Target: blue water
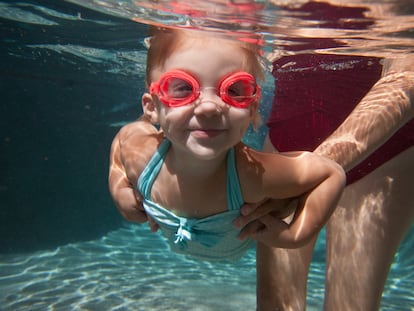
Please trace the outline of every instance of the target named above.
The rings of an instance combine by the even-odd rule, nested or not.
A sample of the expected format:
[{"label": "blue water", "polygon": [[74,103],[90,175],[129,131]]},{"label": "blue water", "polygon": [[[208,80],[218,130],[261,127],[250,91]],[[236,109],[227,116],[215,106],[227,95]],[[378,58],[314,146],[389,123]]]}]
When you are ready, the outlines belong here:
[{"label": "blue water", "polygon": [[[196,261],[171,253],[159,235],[150,233],[146,225],[140,226],[124,222],[111,201],[107,188],[108,157],[111,140],[121,126],[140,116],[140,96],[144,90],[146,25],[84,8],[64,1],[0,1],[0,88],[1,92],[0,119],[1,150],[0,155],[0,310],[255,310],[255,255],[253,249],[238,263],[209,263]],[[410,231],[396,255],[383,296],[381,310],[414,310],[414,230]],[[322,236],[317,246],[310,274],[308,302],[309,310],[321,310],[323,301],[324,249]],[[267,114],[272,96],[272,82],[270,78],[264,88],[264,104],[261,109],[262,116]],[[266,131],[262,127],[257,134],[251,131],[244,140],[259,148]]]}]

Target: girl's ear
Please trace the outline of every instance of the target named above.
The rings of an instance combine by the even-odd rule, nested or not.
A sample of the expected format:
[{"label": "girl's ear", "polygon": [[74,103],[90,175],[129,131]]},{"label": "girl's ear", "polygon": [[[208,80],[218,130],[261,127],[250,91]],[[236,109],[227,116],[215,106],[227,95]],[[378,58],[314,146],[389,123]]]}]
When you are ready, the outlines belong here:
[{"label": "girl's ear", "polygon": [[153,124],[158,124],[159,122],[159,117],[157,108],[153,98],[149,93],[144,93],[142,97],[142,103],[143,113],[146,119],[147,119]]}]

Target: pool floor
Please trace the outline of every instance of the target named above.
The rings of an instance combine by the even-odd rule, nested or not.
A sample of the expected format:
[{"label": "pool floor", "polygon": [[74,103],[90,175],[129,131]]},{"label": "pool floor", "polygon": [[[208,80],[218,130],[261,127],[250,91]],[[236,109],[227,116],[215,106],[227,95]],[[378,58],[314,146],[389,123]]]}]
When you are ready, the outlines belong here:
[{"label": "pool floor", "polygon": [[[98,240],[65,245],[50,251],[40,251],[29,254],[0,255],[0,309],[6,311],[33,310],[141,310],[149,311],[176,310],[196,310],[202,311],[225,310],[229,311],[255,310],[256,301],[255,292],[256,281],[255,272],[255,253],[252,249],[237,263],[211,263],[192,260],[169,251],[167,246],[157,234],[151,234],[145,226],[127,224],[120,229],[112,232]],[[413,262],[401,262],[404,256],[397,255],[383,296],[382,311],[414,310],[414,276]],[[309,282],[308,310],[322,310],[324,269],[322,262],[312,264]],[[399,253],[406,251],[402,248]]]}]

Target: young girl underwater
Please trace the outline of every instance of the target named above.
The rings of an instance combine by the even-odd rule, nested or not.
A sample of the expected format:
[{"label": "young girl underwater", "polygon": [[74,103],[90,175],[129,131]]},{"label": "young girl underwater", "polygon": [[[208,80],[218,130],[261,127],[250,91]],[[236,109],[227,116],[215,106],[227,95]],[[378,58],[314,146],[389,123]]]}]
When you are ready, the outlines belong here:
[{"label": "young girl underwater", "polygon": [[303,245],[318,233],[334,210],[345,184],[345,175],[342,168],[334,162],[309,152],[294,152],[283,154],[258,152],[240,142],[250,123],[257,123],[260,88],[256,80],[262,77],[262,71],[258,56],[258,48],[253,44],[224,38],[216,34],[180,29],[155,29],[150,40],[147,63],[147,80],[148,92],[142,96],[143,115],[141,119],[122,128],[113,140],[110,159],[109,188],[114,201],[121,214],[128,220],[142,223],[148,221],[153,231],[160,229],[168,240],[172,250],[207,260],[238,259],[252,245],[253,241],[239,237],[240,229],[234,223],[244,203],[258,203],[266,200],[296,197],[305,194],[290,224],[269,216],[269,222],[263,217],[263,226],[274,226],[276,234],[271,240],[259,241],[271,246],[287,248],[295,248]]}]

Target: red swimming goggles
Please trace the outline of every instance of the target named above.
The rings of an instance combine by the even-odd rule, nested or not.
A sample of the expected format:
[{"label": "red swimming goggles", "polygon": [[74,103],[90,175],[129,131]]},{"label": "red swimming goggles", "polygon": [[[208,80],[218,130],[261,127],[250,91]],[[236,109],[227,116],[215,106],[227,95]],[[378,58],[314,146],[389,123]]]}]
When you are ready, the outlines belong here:
[{"label": "red swimming goggles", "polygon": [[246,72],[236,72],[225,76],[218,84],[217,88],[207,87],[201,88],[198,80],[192,75],[182,70],[173,70],[167,72],[162,75],[158,82],[151,83],[150,88],[150,93],[157,95],[163,104],[169,107],[178,107],[190,104],[196,100],[200,95],[201,89],[216,89],[218,95],[225,103],[238,108],[248,108],[252,103],[260,100],[261,94],[260,87],[256,82],[255,78],[250,74]]}]

